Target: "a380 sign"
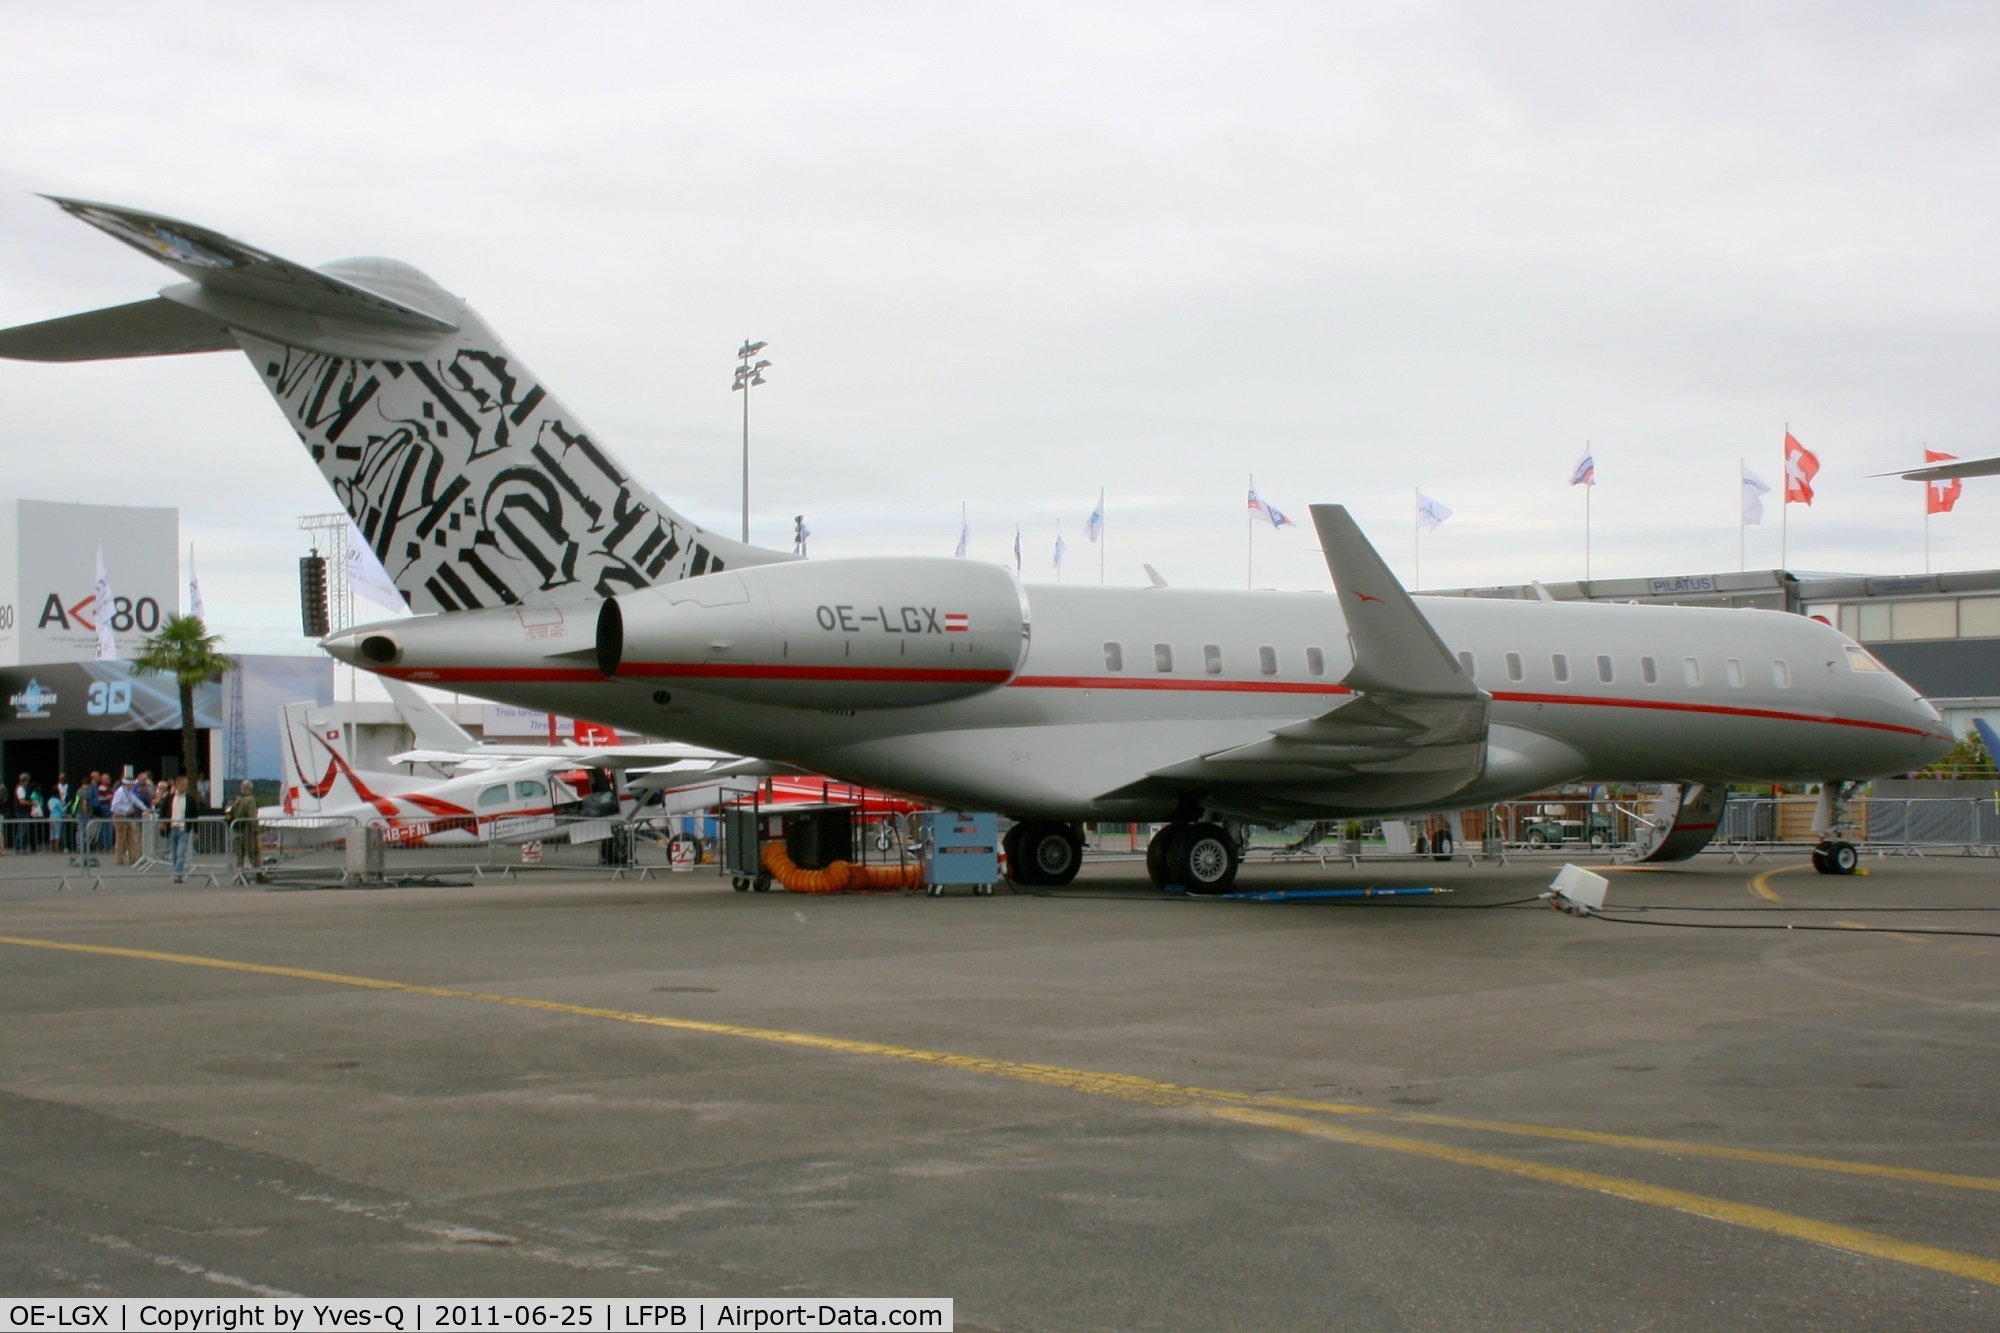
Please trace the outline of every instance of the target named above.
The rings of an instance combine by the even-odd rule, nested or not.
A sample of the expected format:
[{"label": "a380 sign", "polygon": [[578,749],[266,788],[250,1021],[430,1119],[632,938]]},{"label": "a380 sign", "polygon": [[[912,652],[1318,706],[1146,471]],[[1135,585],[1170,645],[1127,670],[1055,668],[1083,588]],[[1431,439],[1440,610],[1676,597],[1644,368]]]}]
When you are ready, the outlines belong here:
[{"label": "a380 sign", "polygon": [[[61,630],[82,630],[94,632],[97,627],[94,593],[65,608],[60,594],[50,593],[46,599],[36,629],[46,629],[52,625]],[[157,600],[149,596],[132,599],[118,595],[113,600],[111,628],[120,633],[136,630],[151,634],[160,627],[161,613]]]}]

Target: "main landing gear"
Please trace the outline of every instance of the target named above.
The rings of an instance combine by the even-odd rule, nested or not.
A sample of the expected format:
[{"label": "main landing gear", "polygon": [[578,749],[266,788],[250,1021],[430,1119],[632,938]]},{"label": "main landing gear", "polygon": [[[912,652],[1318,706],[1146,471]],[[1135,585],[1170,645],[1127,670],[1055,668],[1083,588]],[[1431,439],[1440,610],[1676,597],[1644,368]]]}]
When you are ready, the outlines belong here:
[{"label": "main landing gear", "polygon": [[1146,860],[1148,873],[1157,888],[1178,887],[1190,894],[1209,895],[1223,894],[1231,888],[1242,859],[1235,840],[1221,824],[1174,822],[1160,829],[1149,843]]},{"label": "main landing gear", "polygon": [[1074,826],[1041,819],[1028,819],[1014,824],[1003,837],[1002,846],[1007,858],[1009,876],[1016,884],[1037,887],[1060,887],[1073,881],[1080,870],[1084,843],[1080,831]]}]

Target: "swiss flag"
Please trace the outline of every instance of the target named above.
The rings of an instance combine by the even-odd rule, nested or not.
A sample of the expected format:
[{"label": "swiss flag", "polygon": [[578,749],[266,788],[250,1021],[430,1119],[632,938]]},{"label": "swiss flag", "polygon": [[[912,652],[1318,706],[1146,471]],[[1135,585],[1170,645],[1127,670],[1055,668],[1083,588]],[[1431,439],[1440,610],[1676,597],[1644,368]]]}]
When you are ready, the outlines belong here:
[{"label": "swiss flag", "polygon": [[1821,467],[1816,455],[1807,450],[1787,431],[1784,442],[1785,464],[1785,503],[1801,503],[1809,506],[1813,503],[1814,493],[1811,483]]},{"label": "swiss flag", "polygon": [[576,744],[587,747],[599,747],[614,746],[618,744],[618,736],[616,730],[603,724],[578,719],[573,722],[573,734]]},{"label": "swiss flag", "polygon": [[[1926,514],[1951,512],[1963,489],[1962,478],[1935,478],[1926,482]],[[1926,464],[1952,461],[1957,461],[1957,456],[1926,449],[1924,455]]]}]

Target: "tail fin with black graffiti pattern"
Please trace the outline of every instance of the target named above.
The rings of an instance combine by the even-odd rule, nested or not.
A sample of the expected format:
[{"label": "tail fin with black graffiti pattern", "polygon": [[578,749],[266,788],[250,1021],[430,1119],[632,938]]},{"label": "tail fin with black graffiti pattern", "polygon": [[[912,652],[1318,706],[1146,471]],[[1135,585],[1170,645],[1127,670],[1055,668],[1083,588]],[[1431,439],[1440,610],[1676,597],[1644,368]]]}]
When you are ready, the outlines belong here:
[{"label": "tail fin with black graffiti pattern", "polygon": [[323,474],[413,610],[441,611],[601,597],[723,569],[790,559],[789,555],[732,541],[694,525],[633,479],[464,302],[406,263],[383,259],[348,259],[312,269],[203,228],[134,209],[56,198],[57,206],[171,268],[185,280],[146,301],[0,331],[0,356],[52,362],[238,349],[245,351]]}]

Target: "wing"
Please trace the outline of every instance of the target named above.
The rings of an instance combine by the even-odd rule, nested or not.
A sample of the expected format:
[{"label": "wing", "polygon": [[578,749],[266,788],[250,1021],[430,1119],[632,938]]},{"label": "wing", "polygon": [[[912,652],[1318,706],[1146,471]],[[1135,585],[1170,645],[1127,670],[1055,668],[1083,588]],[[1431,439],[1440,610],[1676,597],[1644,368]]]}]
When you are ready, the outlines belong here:
[{"label": "wing", "polygon": [[1317,504],[1311,510],[1344,614],[1353,651],[1353,667],[1341,681],[1353,695],[1325,714],[1276,729],[1265,738],[1161,768],[1117,796],[1169,790],[1196,796],[1209,807],[1254,818],[1291,818],[1317,811],[1390,813],[1435,808],[1479,779],[1485,769],[1491,697],[1476,686],[1343,507]]}]

